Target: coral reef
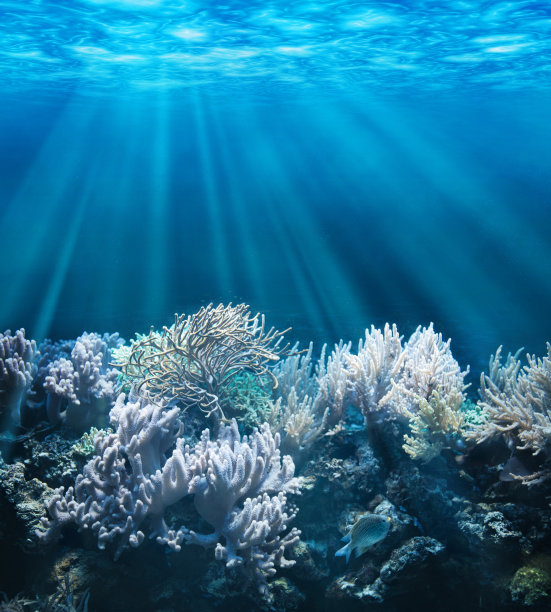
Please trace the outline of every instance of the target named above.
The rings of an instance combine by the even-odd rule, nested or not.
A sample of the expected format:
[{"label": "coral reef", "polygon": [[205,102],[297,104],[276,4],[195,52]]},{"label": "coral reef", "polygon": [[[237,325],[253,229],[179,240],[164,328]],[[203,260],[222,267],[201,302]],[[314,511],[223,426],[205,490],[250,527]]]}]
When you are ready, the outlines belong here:
[{"label": "coral reef", "polygon": [[527,365],[521,368],[521,363],[518,357],[519,351],[514,356],[509,354],[504,364],[501,364],[501,346],[490,359],[489,372],[481,375],[480,398],[479,404],[485,417],[483,421],[473,426],[467,436],[479,443],[501,435],[508,443],[520,450],[529,450],[535,455],[545,451],[551,438],[551,344],[547,342],[547,355],[542,358],[527,355]]},{"label": "coral reef", "polygon": [[274,329],[266,330],[263,315],[251,315],[249,306],[242,304],[215,307],[211,304],[190,316],[176,315],[174,324],[159,334],[152,330],[150,334],[134,343],[126,362],[120,366],[125,377],[137,385],[138,390],[145,389],[152,398],[180,401],[185,407],[198,406],[208,415],[217,414],[221,419],[225,419],[221,397],[225,386],[240,372],[249,371],[259,376],[270,374],[266,364],[279,358],[288,348],[280,346],[283,333]]},{"label": "coral reef", "polygon": [[[128,402],[122,393],[110,413],[113,434],[99,433],[95,438],[96,456],[88,462],[72,487],[57,489],[47,505],[50,519],[44,518],[38,536],[44,542],[56,540],[65,524],[72,522],[96,535],[100,549],[115,543],[115,558],[128,546],[137,547],[145,541],[141,526],[147,518],[159,543],[167,544],[173,551],[179,551],[183,542],[215,547],[216,559],[226,561],[227,568],[243,565],[252,571],[261,589],[265,588],[265,577],[275,574],[274,566],[288,567],[294,563],[285,559],[284,554],[298,539],[299,532],[295,529],[280,537],[296,514],[294,510],[287,514],[287,493],[299,493],[300,480],[294,477],[294,465],[289,456],[280,457],[278,433],[273,437],[268,424],[241,439],[235,420],[230,426],[222,426],[216,440],[211,441],[209,429],[204,431],[198,444],[192,450],[180,437],[179,408],[168,409],[148,402],[144,397],[131,396]],[[175,530],[168,527],[164,519],[165,509],[190,494],[194,494],[194,503],[200,516],[214,528],[213,534],[201,535],[184,527]]]},{"label": "coral reef", "polygon": [[[244,306],[209,306],[188,317],[177,317],[174,325],[122,345],[117,336],[84,334],[75,341],[41,343],[38,350],[21,332],[3,335],[4,374],[0,380],[5,421],[0,437],[0,512],[4,559],[0,587],[8,591],[3,606],[32,609],[44,601],[54,609],[151,610],[178,609],[184,599],[204,610],[223,608],[268,611],[327,609],[337,604],[352,610],[384,608],[396,612],[445,608],[451,612],[468,609],[514,612],[524,607],[546,610],[551,589],[551,493],[548,410],[551,393],[551,347],[543,358],[528,355],[524,366],[517,353],[504,359],[499,348],[482,377],[478,399],[467,395],[467,375],[433,325],[418,328],[405,343],[395,326],[369,327],[356,349],[343,340],[315,357],[312,343],[305,351],[283,348],[280,331],[265,331],[263,319]],[[365,517],[383,517],[384,536],[363,533],[353,546],[364,554],[350,557],[348,566],[338,555],[342,538],[354,524],[359,530]],[[21,419],[14,431],[13,420],[32,411],[33,419]],[[39,423],[48,406],[51,424]],[[110,428],[98,429],[108,413]]]}]

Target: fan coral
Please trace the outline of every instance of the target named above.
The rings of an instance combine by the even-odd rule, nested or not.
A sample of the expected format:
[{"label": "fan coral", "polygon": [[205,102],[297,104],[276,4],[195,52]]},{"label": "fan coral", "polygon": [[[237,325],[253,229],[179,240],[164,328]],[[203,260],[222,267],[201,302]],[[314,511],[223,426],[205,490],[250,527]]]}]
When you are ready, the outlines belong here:
[{"label": "fan coral", "polygon": [[149,335],[135,342],[126,362],[121,366],[123,374],[137,385],[138,390],[146,390],[150,397],[167,401],[178,400],[187,408],[196,404],[208,415],[217,413],[225,421],[221,397],[232,378],[240,372],[249,371],[258,376],[271,375],[266,363],[278,360],[280,355],[286,352],[288,346],[280,347],[283,333],[273,329],[265,330],[264,316],[258,314],[251,316],[248,305],[244,304],[213,307],[211,303],[191,316],[175,315],[175,323],[169,328],[165,327],[160,335],[152,330]]}]

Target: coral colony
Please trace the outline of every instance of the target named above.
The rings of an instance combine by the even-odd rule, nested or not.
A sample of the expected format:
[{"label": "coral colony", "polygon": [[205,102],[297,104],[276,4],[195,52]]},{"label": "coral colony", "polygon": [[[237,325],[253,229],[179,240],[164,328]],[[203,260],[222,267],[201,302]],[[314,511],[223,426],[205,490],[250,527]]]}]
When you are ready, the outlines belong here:
[{"label": "coral colony", "polygon": [[[313,345],[304,349],[284,343],[283,333],[265,326],[264,315],[252,315],[247,304],[203,307],[193,316],[176,315],[173,325],[123,342],[118,335],[85,333],[74,341],[34,343],[22,330],[0,334],[0,403],[2,422],[1,497],[13,510],[14,550],[23,542],[27,558],[47,556],[58,572],[58,594],[75,588],[85,603],[106,585],[61,570],[68,536],[72,547],[90,551],[95,540],[108,571],[117,573],[123,555],[139,555],[143,547],[164,546],[169,580],[186,582],[168,570],[186,551],[200,546],[205,552],[195,561],[205,567],[199,588],[201,596],[229,600],[240,592],[262,609],[295,609],[323,598],[366,602],[393,602],[396,606],[422,583],[426,604],[444,588],[468,606],[467,583],[478,604],[482,592],[503,608],[546,603],[551,580],[549,485],[551,424],[551,344],[545,357],[510,355],[504,360],[500,346],[481,379],[477,397],[467,384],[468,368],[462,369],[452,355],[450,344],[430,326],[417,329],[406,343],[395,325],[368,329],[356,349],[342,341],[315,359]],[[343,534],[364,555],[345,567],[339,542]],[[166,607],[177,594],[173,585],[159,605]],[[212,569],[210,548],[226,571]],[[36,583],[34,595],[46,596],[48,585]]]}]

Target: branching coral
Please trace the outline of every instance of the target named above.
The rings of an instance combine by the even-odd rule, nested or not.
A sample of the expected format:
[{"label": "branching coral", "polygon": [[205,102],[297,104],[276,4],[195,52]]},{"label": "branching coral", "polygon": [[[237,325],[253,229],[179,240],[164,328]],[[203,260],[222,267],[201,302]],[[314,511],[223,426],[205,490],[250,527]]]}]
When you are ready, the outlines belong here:
[{"label": "branching coral", "polygon": [[459,434],[463,424],[463,415],[459,408],[465,399],[463,380],[469,370],[462,372],[450,349],[450,341],[443,342],[441,334],[435,334],[432,324],[427,328],[417,328],[406,345],[402,347],[402,339],[395,325],[391,327],[387,323],[382,331],[373,326],[365,334],[365,340],[359,343],[357,355],[346,354],[348,383],[352,401],[360,408],[366,419],[372,415],[381,415],[387,419],[404,418],[408,420],[411,434],[404,437],[404,450],[414,458],[427,461],[437,455],[453,436]]},{"label": "branching coral", "polygon": [[5,413],[14,423],[21,424],[21,413],[25,398],[36,370],[35,361],[37,350],[35,341],[26,339],[24,329],[20,329],[12,336],[10,329],[0,334],[0,405]]},{"label": "branching coral", "polygon": [[278,383],[275,392],[276,398],[287,398],[293,389],[299,402],[307,395],[311,398],[317,397],[318,389],[317,381],[314,375],[314,370],[315,364],[312,358],[313,350],[313,343],[310,343],[307,351],[300,351],[297,342],[291,349],[289,356],[277,362],[271,369],[272,373],[276,378]]},{"label": "branching coral", "polygon": [[438,456],[443,448],[449,446],[453,442],[453,438],[460,435],[465,424],[465,418],[461,408],[464,398],[463,394],[454,389],[446,395],[442,396],[435,389],[429,399],[420,399],[417,411],[409,414],[409,424],[412,435],[404,435],[405,444],[403,446],[404,450],[414,459],[418,459],[427,462]]},{"label": "branching coral", "polygon": [[551,344],[547,343],[547,356],[539,358],[527,354],[527,364],[521,370],[521,363],[518,358],[518,352],[514,356],[509,354],[504,364],[501,364],[501,346],[490,360],[489,374],[481,374],[480,400],[479,404],[485,416],[485,420],[471,427],[466,436],[478,442],[502,435],[508,443],[520,450],[530,450],[535,455],[545,450],[551,438]]},{"label": "branching coral", "polygon": [[392,389],[392,381],[397,380],[402,370],[406,353],[402,346],[402,337],[398,334],[396,325],[390,326],[386,323],[383,331],[372,326],[370,331],[365,330],[365,342],[360,340],[357,355],[346,354],[348,384],[353,401],[361,410],[364,416],[382,409],[387,404],[388,396]]},{"label": "branching coral", "polygon": [[293,387],[287,397],[286,403],[282,405],[282,398],[278,399],[272,406],[272,411],[270,415],[270,422],[274,424],[277,429],[283,433],[282,447],[286,453],[292,456],[295,461],[328,431],[327,421],[330,408],[326,408],[320,419],[314,408],[314,401],[307,395],[299,401]]},{"label": "branching coral", "polygon": [[287,493],[299,493],[301,480],[294,477],[294,464],[289,456],[280,457],[279,446],[279,434],[273,436],[268,425],[264,425],[250,436],[241,439],[235,421],[229,426],[223,426],[216,441],[210,441],[207,429],[203,434],[200,444],[195,448],[195,456],[200,464],[206,466],[200,479],[195,481],[190,489],[194,495],[194,503],[201,517],[214,527],[214,533],[204,536],[191,531],[186,536],[187,542],[215,548],[215,557],[226,562],[227,567],[243,566],[253,572],[262,592],[266,590],[265,577],[275,575],[275,566],[286,567],[295,563],[284,558],[285,551],[298,541],[300,531],[293,529],[285,535],[281,535],[296,514],[295,510],[287,511]]},{"label": "branching coral", "polygon": [[122,341],[117,334],[105,334],[101,336],[94,333],[84,333],[75,342],[69,358],[61,357],[49,364],[43,387],[47,393],[47,411],[49,420],[54,424],[62,420],[78,431],[83,431],[89,428],[92,424],[101,425],[103,419],[114,402],[118,373],[116,369],[109,367],[110,353],[112,349],[121,345]]},{"label": "branching coral", "polygon": [[224,388],[224,396],[225,412],[238,421],[243,431],[248,432],[259,426],[268,419],[271,413],[272,395],[272,378],[265,375],[258,376],[251,372],[243,371],[235,375]]},{"label": "branching coral", "polygon": [[326,360],[326,344],[322,348],[321,355],[316,364],[312,359],[312,343],[305,354],[299,354],[297,344],[293,349],[293,353],[274,368],[274,375],[279,379],[276,394],[277,400],[273,403],[269,420],[282,435],[284,449],[291,454],[295,460],[300,460],[311,448],[314,443],[327,433],[330,427],[341,428],[348,392],[345,364],[345,357],[351,346],[340,341]]},{"label": "branching coral", "polygon": [[[265,579],[275,573],[275,566],[284,567],[294,562],[285,559],[284,554],[298,539],[299,533],[294,528],[284,534],[296,511],[287,509],[286,493],[299,493],[301,481],[294,477],[294,464],[289,456],[280,457],[278,434],[272,435],[269,425],[264,425],[249,436],[241,437],[235,421],[229,426],[222,425],[216,440],[211,440],[209,430],[204,430],[199,443],[191,449],[180,437],[179,409],[150,404],[144,397],[131,396],[127,403],[121,394],[111,412],[111,423],[116,429],[115,433],[98,435],[95,439],[96,456],[86,464],[74,487],[58,489],[48,504],[49,519],[45,518],[39,536],[45,542],[56,539],[65,524],[72,522],[82,529],[89,529],[97,536],[99,548],[114,544],[116,557],[126,548],[139,546],[144,540],[144,526],[147,518],[158,541],[178,552],[184,542],[215,548],[215,558],[225,561],[228,567],[242,566],[254,575],[262,592],[266,587]],[[184,526],[177,529],[167,526],[164,519],[165,509],[192,493],[199,516],[213,527],[214,532],[206,535],[197,534]]]},{"label": "branching coral", "polygon": [[332,426],[336,426],[342,423],[349,394],[348,376],[346,366],[350,351],[351,343],[345,343],[341,340],[335,347],[328,357],[326,365],[324,357],[326,346],[324,345],[321,356],[316,369],[316,377],[319,390],[316,400],[318,407],[318,412],[323,414],[327,411],[327,422]]},{"label": "branching coral", "polygon": [[170,401],[177,400],[187,407],[196,405],[209,415],[217,413],[225,420],[221,398],[229,382],[240,372],[249,371],[258,376],[272,375],[266,364],[278,360],[280,355],[286,352],[288,346],[280,346],[284,332],[265,328],[264,316],[252,315],[247,304],[214,306],[210,304],[191,316],[176,315],[174,326],[164,328],[161,334],[152,331],[132,346],[126,362],[122,364],[122,372],[129,380],[137,384],[138,390],[145,390],[153,399]]},{"label": "branching coral", "polygon": [[454,392],[463,393],[465,388],[464,379],[470,368],[462,372],[458,363],[453,357],[450,347],[451,340],[443,341],[441,333],[435,333],[432,322],[428,328],[418,327],[409,340],[406,346],[401,370],[399,376],[391,379],[392,388],[381,403],[400,415],[407,416],[416,411],[416,407],[421,399],[429,400],[435,390],[439,396],[443,397]]},{"label": "branching coral", "polygon": [[450,347],[450,340],[444,342],[441,334],[434,332],[432,324],[427,328],[418,328],[410,338],[404,350],[403,360],[398,377],[389,379],[393,387],[380,402],[399,417],[404,417],[408,419],[411,435],[405,434],[403,448],[413,458],[428,461],[438,455],[443,447],[448,445],[463,434],[464,416],[460,408],[466,397],[464,379],[470,369],[462,371],[458,363],[453,357]]}]

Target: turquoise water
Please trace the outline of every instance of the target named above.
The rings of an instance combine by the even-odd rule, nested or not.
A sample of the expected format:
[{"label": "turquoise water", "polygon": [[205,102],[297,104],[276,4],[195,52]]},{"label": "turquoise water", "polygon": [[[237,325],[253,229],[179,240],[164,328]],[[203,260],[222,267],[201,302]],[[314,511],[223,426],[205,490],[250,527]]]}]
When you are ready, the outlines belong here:
[{"label": "turquoise water", "polygon": [[480,371],[498,345],[540,353],[551,334],[550,309],[550,122],[551,10],[544,2],[324,2],[114,2],[99,1],[2,3],[0,150],[0,226],[4,232],[0,328],[24,326],[33,337],[75,337],[84,329],[119,331],[124,337],[169,322],[174,312],[192,312],[207,302],[248,302],[281,328],[292,325],[297,339],[323,341],[358,338],[368,325],[394,321],[405,334],[430,321],[453,342],[460,361]]},{"label": "turquoise water", "polygon": [[[551,396],[550,392],[551,286],[551,5],[543,2],[450,1],[370,2],[86,0],[0,2],[0,333],[0,366],[0,599],[0,609],[36,609],[51,596],[49,609],[84,610],[90,594],[90,611],[213,609],[273,612],[324,610],[547,610],[551,588]],[[386,535],[373,547],[354,541],[361,558],[334,557],[361,514],[374,512]],[[261,340],[255,312],[286,336]],[[236,325],[207,343],[222,312]],[[480,373],[501,344],[502,359],[479,385]],[[540,360],[517,362],[504,356],[522,347]],[[170,326],[182,312],[173,329],[128,343],[135,334]],[[247,576],[234,563],[241,545],[248,557]],[[297,510],[301,541],[293,530],[278,540]],[[300,358],[283,345],[315,346]],[[113,561],[114,542],[122,532],[121,561]],[[325,362],[340,338],[354,343],[340,348]],[[372,342],[356,343],[372,325]],[[280,562],[285,545],[295,564]]]}]

